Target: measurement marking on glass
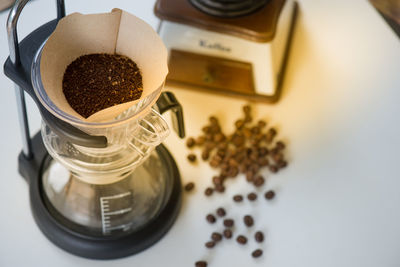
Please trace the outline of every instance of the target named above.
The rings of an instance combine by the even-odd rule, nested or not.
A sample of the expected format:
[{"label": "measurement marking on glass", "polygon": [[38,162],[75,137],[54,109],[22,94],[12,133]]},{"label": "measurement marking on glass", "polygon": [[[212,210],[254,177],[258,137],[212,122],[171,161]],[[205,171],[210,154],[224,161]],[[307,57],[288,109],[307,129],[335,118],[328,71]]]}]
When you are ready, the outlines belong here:
[{"label": "measurement marking on glass", "polygon": [[100,197],[101,216],[102,222],[102,228],[103,234],[108,234],[113,230],[120,229],[124,229],[124,230],[129,228],[129,225],[125,224],[113,226],[111,226],[111,222],[112,216],[119,215],[130,212],[132,209],[131,207],[110,211],[110,202],[114,200],[118,200],[122,198],[130,196],[133,193],[129,192],[119,194],[110,196],[102,197]]}]

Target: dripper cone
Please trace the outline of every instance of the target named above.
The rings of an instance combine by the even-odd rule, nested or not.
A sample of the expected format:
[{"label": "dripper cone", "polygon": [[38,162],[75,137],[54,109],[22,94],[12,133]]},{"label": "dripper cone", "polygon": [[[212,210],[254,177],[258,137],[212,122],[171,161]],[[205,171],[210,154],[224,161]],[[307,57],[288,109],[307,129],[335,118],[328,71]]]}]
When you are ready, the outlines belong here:
[{"label": "dripper cone", "polygon": [[[59,110],[84,122],[106,122],[112,120],[132,106],[158,90],[163,84],[168,71],[167,62],[167,50],[162,41],[154,30],[148,24],[131,14],[119,9],[115,9],[109,13],[84,15],[77,13],[73,13],[60,20],[55,30],[47,41],[43,49],[41,57],[40,70],[43,87],[49,99]],[[99,111],[93,114],[86,119],[77,113],[69,104],[63,93],[62,82],[64,73],[68,65],[80,56],[97,53],[118,54],[126,56],[134,61],[138,66],[141,72],[143,81],[143,91],[141,97],[136,100],[116,105]],[[143,112],[132,117],[141,116]]]}]

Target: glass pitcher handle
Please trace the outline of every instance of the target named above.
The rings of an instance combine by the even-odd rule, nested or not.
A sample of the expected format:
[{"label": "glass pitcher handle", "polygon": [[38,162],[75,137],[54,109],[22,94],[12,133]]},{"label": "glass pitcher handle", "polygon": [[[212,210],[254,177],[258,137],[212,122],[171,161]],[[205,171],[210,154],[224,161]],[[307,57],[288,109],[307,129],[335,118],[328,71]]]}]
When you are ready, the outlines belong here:
[{"label": "glass pitcher handle", "polygon": [[156,103],[158,109],[161,114],[162,114],[170,109],[173,113],[172,114],[172,118],[173,128],[180,138],[184,138],[185,136],[185,131],[183,115],[183,111],[182,107],[178,101],[173,93],[166,91],[162,92],[159,98]]}]

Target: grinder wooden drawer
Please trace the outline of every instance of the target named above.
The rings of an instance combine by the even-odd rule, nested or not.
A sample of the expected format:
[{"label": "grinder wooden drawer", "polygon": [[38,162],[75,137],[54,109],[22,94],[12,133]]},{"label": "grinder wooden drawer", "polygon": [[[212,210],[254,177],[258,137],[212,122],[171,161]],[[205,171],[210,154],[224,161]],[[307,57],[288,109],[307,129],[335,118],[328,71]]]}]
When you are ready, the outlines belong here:
[{"label": "grinder wooden drawer", "polygon": [[168,81],[183,83],[190,85],[212,89],[221,93],[235,93],[254,94],[255,90],[254,88],[252,66],[250,63],[237,61],[223,58],[204,55],[173,49],[170,51],[169,66],[169,73],[167,77]]}]

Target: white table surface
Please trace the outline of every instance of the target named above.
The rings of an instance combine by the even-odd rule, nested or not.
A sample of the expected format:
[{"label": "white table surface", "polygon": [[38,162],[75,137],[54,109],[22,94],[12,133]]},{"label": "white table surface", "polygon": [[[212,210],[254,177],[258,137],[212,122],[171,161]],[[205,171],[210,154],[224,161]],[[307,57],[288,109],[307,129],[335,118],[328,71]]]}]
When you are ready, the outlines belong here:
[{"label": "white table surface", "polygon": [[[118,260],[106,261],[87,260],[66,253],[48,241],[36,226],[30,213],[27,184],[17,172],[17,156],[21,148],[20,135],[12,82],[0,74],[0,82],[2,95],[0,100],[1,146],[0,160],[1,164],[0,208],[2,216],[0,222],[0,266],[174,266],[194,266],[193,261],[204,258],[210,262],[209,266],[334,267],[391,267],[400,266],[400,178],[398,161],[400,148],[400,41],[366,0],[344,0],[330,1],[300,0],[301,10],[281,101],[275,105],[255,104],[256,117],[265,118],[279,129],[280,137],[288,142],[289,167],[276,175],[270,175],[263,191],[269,188],[276,190],[277,196],[273,202],[266,202],[263,198],[253,205],[246,203],[234,206],[230,197],[236,193],[247,193],[252,189],[241,178],[231,182],[225,195],[205,198],[202,192],[209,183],[213,172],[205,163],[194,167],[187,164],[185,144],[172,133],[165,142],[177,160],[184,182],[195,181],[197,188],[193,194],[185,195],[182,210],[175,224],[166,237],[149,249],[137,255]],[[237,219],[247,212],[254,215],[257,229],[265,230],[264,257],[255,261],[249,255],[256,246],[254,241],[241,248],[233,241],[220,243],[213,251],[207,251],[203,244],[214,229],[221,230],[221,225],[213,227],[205,223],[204,215],[221,204]],[[239,116],[243,101],[167,87],[175,93],[184,108],[188,136],[199,134],[201,126],[210,114],[219,115],[226,130],[230,129],[233,120]],[[78,11],[84,13],[103,12],[119,7],[137,15],[156,27],[158,20],[153,14],[154,1],[140,1],[66,0],[67,12]],[[19,34],[23,37],[32,30],[55,16],[54,0],[36,0],[27,6],[21,16]],[[5,27],[7,13],[0,13],[0,62],[4,62],[8,52]],[[39,129],[40,115],[30,99],[28,105],[32,134]],[[245,233],[245,229],[239,225],[237,233]]]}]

